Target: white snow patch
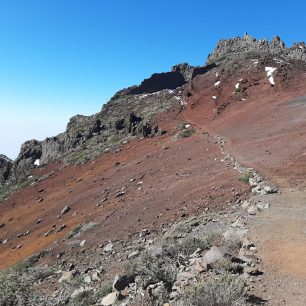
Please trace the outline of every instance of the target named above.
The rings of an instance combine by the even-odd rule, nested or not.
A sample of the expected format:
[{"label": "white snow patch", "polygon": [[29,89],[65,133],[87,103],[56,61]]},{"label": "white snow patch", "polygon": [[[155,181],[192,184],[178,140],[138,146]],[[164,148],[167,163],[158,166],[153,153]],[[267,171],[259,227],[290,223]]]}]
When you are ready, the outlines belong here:
[{"label": "white snow patch", "polygon": [[190,127],[192,125],[188,124],[185,124],[184,126],[186,129]]},{"label": "white snow patch", "polygon": [[299,45],[298,48],[303,50],[305,48],[303,46]]},{"label": "white snow patch", "polygon": [[174,90],[169,90],[171,89],[167,90],[169,94],[173,94],[174,92]]},{"label": "white snow patch", "polygon": [[214,85],[216,87],[218,87],[220,85],[221,81],[217,81]]},{"label": "white snow patch", "polygon": [[40,159],[36,159],[34,162],[35,167],[36,166],[40,166]]},{"label": "white snow patch", "polygon": [[212,99],[216,100],[217,98],[217,96],[212,96]]},{"label": "white snow patch", "polygon": [[240,88],[240,82],[239,82],[235,84],[235,88],[238,89]]},{"label": "white snow patch", "polygon": [[217,71],[215,74],[216,79],[219,75],[219,73]]},{"label": "white snow patch", "polygon": [[267,76],[271,85],[275,85],[275,80],[274,82],[273,74],[276,70],[278,68],[270,67],[265,67],[265,71],[267,72]]}]

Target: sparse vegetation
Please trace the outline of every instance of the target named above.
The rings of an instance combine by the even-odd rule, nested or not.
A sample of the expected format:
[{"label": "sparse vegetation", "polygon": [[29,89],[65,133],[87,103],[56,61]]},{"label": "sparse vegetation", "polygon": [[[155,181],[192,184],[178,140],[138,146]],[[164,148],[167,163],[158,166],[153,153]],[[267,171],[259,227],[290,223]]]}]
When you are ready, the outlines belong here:
[{"label": "sparse vegetation", "polygon": [[[37,292],[33,289],[33,285],[37,280],[46,278],[50,275],[50,271],[45,271],[41,269],[35,268],[30,268],[25,264],[18,264],[8,269],[1,271],[0,274],[0,305],[2,306],[17,305],[15,306],[38,305],[42,305],[43,298],[39,296]],[[45,302],[43,305],[47,305]]]},{"label": "sparse vegetation", "polygon": [[100,298],[102,298],[109,294],[113,291],[112,284],[110,283],[104,283],[97,292],[96,295]]},{"label": "sparse vegetation", "polygon": [[181,299],[175,306],[239,306],[245,305],[245,285],[244,281],[240,277],[226,273],[212,278],[205,282],[190,288],[186,290]]},{"label": "sparse vegetation", "polygon": [[91,291],[88,290],[81,292],[76,296],[74,297],[69,305],[74,306],[74,305],[81,306],[95,305],[98,299],[98,297]]},{"label": "sparse vegetation", "polygon": [[252,172],[248,171],[244,173],[239,179],[239,181],[246,183],[249,183],[249,179],[252,178],[253,178],[253,176]]},{"label": "sparse vegetation", "polygon": [[70,239],[76,235],[80,232],[83,226],[81,225],[83,224],[78,224],[74,226],[70,231],[67,236],[68,239]]},{"label": "sparse vegetation", "polygon": [[186,138],[192,136],[195,132],[196,131],[192,128],[187,128],[189,129],[184,129],[178,134],[179,138]]}]

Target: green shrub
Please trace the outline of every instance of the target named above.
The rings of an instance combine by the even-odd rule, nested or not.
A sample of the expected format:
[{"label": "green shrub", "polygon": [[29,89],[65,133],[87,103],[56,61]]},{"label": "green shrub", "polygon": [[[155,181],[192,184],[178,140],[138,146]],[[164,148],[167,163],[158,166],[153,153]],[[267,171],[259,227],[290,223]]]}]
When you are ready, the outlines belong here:
[{"label": "green shrub", "polygon": [[179,138],[186,138],[192,136],[195,132],[196,131],[192,128],[187,128],[189,129],[184,129],[178,134]]},{"label": "green shrub", "polygon": [[68,240],[69,239],[73,237],[80,232],[83,226],[80,224],[78,224],[74,226],[70,231],[67,236]]},{"label": "green shrub", "polygon": [[102,298],[109,294],[113,291],[113,288],[111,283],[104,283],[99,289],[96,294],[97,294],[98,298]]},{"label": "green shrub", "polygon": [[78,306],[85,306],[94,305],[96,304],[98,299],[97,296],[91,291],[87,290],[82,292],[81,292],[72,299],[71,303],[69,303],[69,305]]},{"label": "green shrub", "polygon": [[252,178],[253,178],[253,174],[249,171],[245,172],[239,179],[239,181],[243,182],[248,184],[249,183],[249,179]]},{"label": "green shrub", "polygon": [[37,269],[30,269],[24,264],[18,264],[6,270],[0,271],[0,306],[8,306],[12,305],[16,306],[39,305],[43,305],[39,303],[41,303],[43,299],[34,291],[32,286],[37,279],[43,277],[43,274],[39,275]]},{"label": "green shrub", "polygon": [[214,277],[205,282],[190,288],[186,290],[181,299],[175,306],[239,306],[245,305],[245,284],[242,278],[229,274],[222,274]]}]

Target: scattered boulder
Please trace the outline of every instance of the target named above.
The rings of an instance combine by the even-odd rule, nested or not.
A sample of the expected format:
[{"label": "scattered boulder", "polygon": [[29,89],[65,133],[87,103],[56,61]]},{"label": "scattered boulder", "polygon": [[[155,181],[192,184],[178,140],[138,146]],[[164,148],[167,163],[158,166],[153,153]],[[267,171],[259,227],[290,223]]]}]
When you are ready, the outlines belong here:
[{"label": "scattered boulder", "polygon": [[103,251],[107,253],[111,253],[113,249],[113,245],[112,242],[109,242],[103,249]]},{"label": "scattered boulder", "polygon": [[113,305],[116,301],[118,296],[118,293],[117,292],[113,292],[107,295],[102,299],[101,304],[103,306],[109,306]]},{"label": "scattered boulder", "polygon": [[130,284],[135,282],[135,277],[133,276],[124,275],[122,276],[116,276],[114,281],[113,284],[113,289],[118,291],[122,291],[123,290],[130,285]]}]

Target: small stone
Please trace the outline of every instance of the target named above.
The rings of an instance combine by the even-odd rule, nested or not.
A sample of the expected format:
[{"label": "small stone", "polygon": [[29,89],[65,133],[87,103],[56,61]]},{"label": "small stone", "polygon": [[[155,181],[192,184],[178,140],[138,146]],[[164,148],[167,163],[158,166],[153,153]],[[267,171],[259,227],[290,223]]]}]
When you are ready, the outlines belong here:
[{"label": "small stone", "polygon": [[260,192],[260,193],[262,196],[267,194],[266,190],[262,189]]},{"label": "small stone", "polygon": [[80,247],[83,247],[85,245],[86,241],[87,240],[82,240],[80,243]]},{"label": "small stone", "polygon": [[100,279],[99,275],[97,271],[95,271],[92,273],[92,277],[91,277],[93,281],[100,281]]},{"label": "small stone", "polygon": [[142,238],[146,236],[150,235],[150,233],[149,229],[144,229],[140,232],[139,237]]},{"label": "small stone", "polygon": [[256,214],[258,211],[256,207],[255,206],[251,206],[248,210],[248,213],[251,215],[256,215]]},{"label": "small stone", "polygon": [[131,259],[137,257],[139,254],[139,250],[136,250],[134,251],[128,255],[128,259]]},{"label": "small stone", "polygon": [[257,183],[255,179],[253,178],[249,178],[249,182],[250,186],[255,187],[257,186]]},{"label": "small stone", "polygon": [[60,215],[62,216],[63,215],[70,211],[70,207],[69,206],[65,206],[61,211]]},{"label": "small stone", "polygon": [[91,282],[91,277],[88,275],[87,274],[84,278],[84,282],[88,284],[92,283]]},{"label": "small stone", "polygon": [[57,232],[60,232],[67,227],[66,226],[65,224],[63,225],[61,225],[57,230]]},{"label": "small stone", "polygon": [[124,195],[126,193],[123,191],[118,191],[115,195],[115,197],[119,197]]},{"label": "small stone", "polygon": [[112,242],[109,242],[103,249],[103,251],[108,253],[112,252],[113,248],[113,246]]}]

